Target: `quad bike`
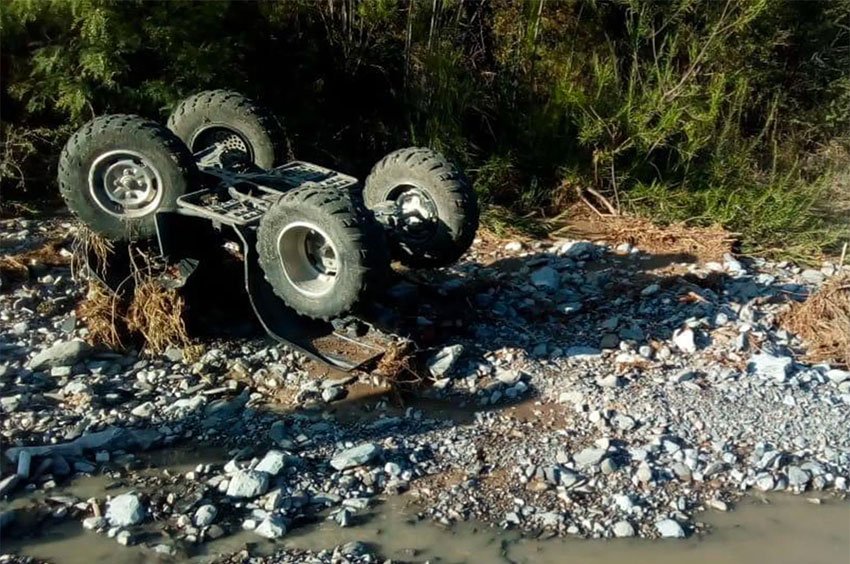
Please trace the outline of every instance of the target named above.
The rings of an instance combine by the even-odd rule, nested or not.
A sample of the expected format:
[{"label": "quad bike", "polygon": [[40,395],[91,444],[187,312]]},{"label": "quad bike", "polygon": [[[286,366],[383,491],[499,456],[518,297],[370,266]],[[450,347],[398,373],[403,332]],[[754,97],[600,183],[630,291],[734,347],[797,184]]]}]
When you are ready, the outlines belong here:
[{"label": "quad bike", "polygon": [[[438,153],[428,148],[409,148],[393,151],[376,164],[362,185],[354,177],[314,164],[295,160],[275,167],[280,156],[278,122],[265,110],[239,93],[218,90],[199,93],[181,102],[168,120],[168,128],[134,115],[106,115],[87,123],[69,139],[59,159],[59,188],[69,208],[93,231],[117,245],[153,241],[167,264],[179,265],[186,278],[201,262],[214,260],[209,250],[221,238],[237,242],[244,261],[245,286],[256,317],[271,336],[309,356],[342,369],[351,369],[380,356],[393,336],[366,319],[370,302],[389,286],[392,259],[412,268],[445,266],[457,260],[471,246],[478,224],[478,207],[474,192],[464,173]],[[354,314],[368,329],[354,338],[339,329]],[[111,264],[99,274],[111,287],[121,283],[121,267]]]}]

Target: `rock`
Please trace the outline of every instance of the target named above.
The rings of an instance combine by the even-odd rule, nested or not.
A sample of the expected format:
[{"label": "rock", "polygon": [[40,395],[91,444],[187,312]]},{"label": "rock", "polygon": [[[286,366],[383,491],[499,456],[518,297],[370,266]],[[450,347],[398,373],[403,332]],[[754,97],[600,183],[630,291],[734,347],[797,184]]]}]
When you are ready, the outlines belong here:
[{"label": "rock", "polygon": [[507,386],[511,386],[519,382],[521,377],[521,373],[517,370],[510,370],[496,369],[496,379],[503,384]]},{"label": "rock", "polygon": [[135,525],[143,521],[146,515],[146,511],[139,496],[134,493],[130,492],[115,497],[107,503],[106,518],[110,525],[114,527],[125,527]]},{"label": "rock", "polygon": [[773,490],[775,486],[775,481],[774,477],[770,474],[765,473],[757,476],[754,484],[755,488],[763,492],[767,492]]},{"label": "rock", "polygon": [[587,241],[569,241],[564,244],[558,249],[557,254],[570,258],[583,258],[595,254],[597,247],[593,242]]},{"label": "rock", "polygon": [[672,340],[678,349],[684,353],[691,354],[696,352],[695,334],[694,334],[693,330],[688,327],[684,327],[676,330],[673,334]]},{"label": "rock", "polygon": [[346,450],[334,456],[330,463],[333,468],[339,471],[366,464],[375,458],[381,451],[380,447],[373,443],[366,443]]},{"label": "rock", "polygon": [[664,519],[655,523],[656,530],[662,538],[685,538],[686,535],[684,530],[678,522],[672,519]]},{"label": "rock", "polygon": [[597,448],[589,447],[591,448],[586,448],[580,451],[573,456],[574,461],[579,468],[588,468],[601,462],[607,453],[606,449]]},{"label": "rock", "polygon": [[728,511],[729,507],[727,503],[720,499],[716,498],[712,498],[706,502],[706,505],[711,508],[719,511],[724,512]]},{"label": "rock", "polygon": [[87,530],[98,530],[106,528],[108,526],[108,522],[106,518],[102,516],[94,516],[83,519],[82,524],[83,528]]},{"label": "rock", "polygon": [[617,413],[611,420],[615,427],[623,431],[629,431],[633,429],[638,425],[635,419],[628,415]]},{"label": "rock", "polygon": [[223,536],[226,532],[218,525],[213,523],[206,532],[206,536],[210,539],[213,540],[217,539]]},{"label": "rock", "polygon": [[570,346],[565,352],[565,356],[569,358],[574,358],[580,360],[586,360],[596,358],[602,355],[600,350],[596,348],[585,346]]},{"label": "rock", "polygon": [[552,290],[557,290],[560,285],[560,275],[553,267],[545,266],[532,272],[530,280],[533,285],[538,288]]},{"label": "rock", "polygon": [[257,465],[254,469],[259,472],[264,472],[273,476],[277,476],[286,465],[287,455],[281,451],[275,450],[270,450]]},{"label": "rock", "polygon": [[443,348],[429,358],[427,364],[430,371],[435,378],[439,378],[448,375],[463,352],[463,345],[458,344],[449,346]]},{"label": "rock", "polygon": [[612,531],[615,537],[622,538],[632,537],[636,534],[634,528],[628,521],[622,520],[615,523],[612,528]]},{"label": "rock", "polygon": [[697,378],[698,374],[695,370],[686,369],[680,371],[676,373],[670,378],[670,382],[678,384],[691,381]]},{"label": "rock", "polygon": [[210,504],[206,504],[199,507],[195,512],[193,518],[193,523],[198,527],[205,527],[211,525],[215,519],[218,513],[218,510],[216,506]]},{"label": "rock", "polygon": [[644,287],[641,291],[641,296],[650,296],[655,294],[659,292],[661,288],[659,284],[654,283]]},{"label": "rock", "polygon": [[692,477],[692,472],[690,468],[685,464],[681,462],[676,462],[669,467],[673,473],[679,480],[687,482],[691,481]]},{"label": "rock", "polygon": [[809,473],[798,466],[794,465],[790,465],[785,469],[789,486],[796,488],[804,488],[809,482],[811,478]]},{"label": "rock", "polygon": [[153,414],[155,410],[155,405],[151,402],[144,402],[131,410],[131,414],[137,417],[145,418],[149,418]]},{"label": "rock", "polygon": [[613,333],[605,333],[602,337],[598,346],[602,349],[612,349],[617,347],[620,343],[620,339],[618,335]]},{"label": "rock", "polygon": [[523,248],[523,244],[518,241],[512,241],[507,243],[504,247],[505,251],[512,252],[520,252]]},{"label": "rock", "polygon": [[117,543],[123,546],[130,546],[135,544],[135,539],[130,531],[125,530],[121,530],[115,535],[115,539]]},{"label": "rock", "polygon": [[34,356],[28,363],[28,368],[34,371],[38,371],[59,366],[71,366],[84,359],[91,354],[92,348],[86,342],[79,340],[56,342],[47,349],[41,351]]},{"label": "rock", "polygon": [[29,477],[32,457],[29,451],[24,451],[19,454],[16,473],[21,479],[25,479]]},{"label": "rock", "polygon": [[276,421],[270,426],[269,435],[270,439],[280,446],[288,447],[292,441],[291,442],[289,431],[285,421]]},{"label": "rock", "polygon": [[652,482],[653,478],[653,471],[651,467],[647,462],[644,461],[639,464],[635,475],[639,482],[644,483],[648,483]]},{"label": "rock", "polygon": [[790,373],[793,365],[793,358],[781,356],[776,356],[766,353],[759,353],[751,356],[749,360],[748,367],[751,372],[759,376],[772,379],[780,382],[784,382]]},{"label": "rock", "polygon": [[334,386],[323,389],[321,394],[322,398],[326,403],[330,403],[334,401],[341,400],[347,396],[347,391],[344,387],[338,386]]},{"label": "rock", "polygon": [[11,461],[16,462],[21,452],[27,451],[34,457],[48,457],[56,455],[75,457],[80,457],[86,450],[129,450],[135,448],[146,450],[161,439],[162,435],[156,429],[145,429],[133,430],[113,427],[105,430],[81,436],[73,441],[42,446],[12,447],[5,452],[5,456]]},{"label": "rock", "polygon": [[269,475],[263,472],[248,470],[238,470],[231,476],[226,493],[227,496],[235,498],[254,498],[266,492],[268,488],[268,479]]},{"label": "rock", "polygon": [[285,535],[287,531],[287,523],[283,518],[276,516],[272,516],[262,521],[254,530],[255,533],[266,538],[271,539],[279,538]]},{"label": "rock", "polygon": [[333,517],[334,520],[340,527],[345,528],[351,526],[352,524],[354,514],[353,510],[347,508],[343,508],[335,513]]},{"label": "rock", "polygon": [[831,369],[826,372],[826,376],[833,384],[838,385],[846,381],[850,380],[850,371],[837,369]]},{"label": "rock", "polygon": [[624,384],[624,380],[619,376],[615,374],[611,374],[596,379],[596,383],[599,387],[604,388],[615,388],[620,387]]}]

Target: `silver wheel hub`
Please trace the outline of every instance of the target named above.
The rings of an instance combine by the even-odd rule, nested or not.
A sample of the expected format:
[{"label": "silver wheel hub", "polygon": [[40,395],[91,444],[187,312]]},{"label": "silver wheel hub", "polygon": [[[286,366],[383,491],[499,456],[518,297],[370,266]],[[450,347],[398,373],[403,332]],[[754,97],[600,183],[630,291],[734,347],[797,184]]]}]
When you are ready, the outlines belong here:
[{"label": "silver wheel hub", "polygon": [[433,234],[438,216],[436,205],[427,193],[415,186],[403,186],[396,190],[395,200],[397,208],[397,218],[398,224],[405,238],[415,241],[425,240]]},{"label": "silver wheel hub", "polygon": [[253,152],[250,146],[244,138],[238,132],[226,127],[215,125],[211,125],[197,132],[191,142],[191,152],[196,153],[212,147],[216,147],[223,153],[241,153],[248,155],[249,159],[253,160]]},{"label": "silver wheel hub", "polygon": [[299,292],[310,297],[318,297],[326,294],[333,289],[340,268],[337,249],[327,234],[317,226],[308,222],[294,222],[287,225],[278,236],[278,251],[283,271],[288,282]]},{"label": "silver wheel hub", "polygon": [[142,217],[151,213],[159,207],[163,193],[160,173],[145,156],[134,151],[125,150],[109,151],[98,157],[93,163],[89,172],[89,189],[94,202],[103,210],[113,216],[124,218]]}]

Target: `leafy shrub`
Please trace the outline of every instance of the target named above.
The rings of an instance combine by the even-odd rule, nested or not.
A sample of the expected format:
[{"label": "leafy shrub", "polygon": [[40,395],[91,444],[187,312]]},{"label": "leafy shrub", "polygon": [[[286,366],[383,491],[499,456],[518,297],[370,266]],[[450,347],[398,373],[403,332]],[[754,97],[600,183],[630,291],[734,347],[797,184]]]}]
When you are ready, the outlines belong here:
[{"label": "leafy shrub", "polygon": [[[710,2],[637,0],[556,2],[537,0],[437,0],[431,3],[396,0],[340,0],[336,2],[175,2],[87,0],[7,0],[0,14],[3,128],[3,190],[54,191],[47,174],[66,134],[57,127],[74,127],[96,114],[122,111],[163,119],[181,97],[204,88],[231,87],[262,100],[283,118],[296,156],[322,162],[362,176],[384,152],[405,144],[429,144],[460,160],[471,173],[484,202],[499,207],[501,216],[557,215],[579,190],[591,188],[622,211],[633,210],[660,219],[722,224],[740,233],[751,250],[809,256],[847,237],[847,211],[823,202],[835,198],[836,178],[846,178],[850,98],[850,0],[827,2],[752,0]],[[825,146],[843,148],[826,158]]]}]

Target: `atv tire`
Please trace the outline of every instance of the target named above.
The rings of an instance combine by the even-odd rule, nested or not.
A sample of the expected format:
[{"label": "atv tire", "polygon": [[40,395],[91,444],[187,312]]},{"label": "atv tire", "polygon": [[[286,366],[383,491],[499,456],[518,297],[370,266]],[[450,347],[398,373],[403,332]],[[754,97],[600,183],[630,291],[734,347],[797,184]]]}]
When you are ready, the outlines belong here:
[{"label": "atv tire", "polygon": [[70,209],[93,231],[113,241],[128,241],[148,239],[156,234],[155,213],[162,211],[173,211],[177,206],[177,199],[191,188],[197,170],[192,156],[179,138],[163,126],[135,115],[108,115],[93,119],[72,135],[61,152],[58,169],[58,181],[61,194]]},{"label": "atv tire", "polygon": [[470,182],[462,172],[440,154],[428,148],[413,147],[399,150],[389,154],[376,164],[365,181],[363,196],[367,209],[393,200],[402,205],[402,209],[421,210],[421,217],[429,218],[424,223],[414,217],[418,223],[399,226],[390,233],[394,258],[411,267],[436,267],[448,265],[457,260],[471,245],[478,227],[479,213],[476,196]]},{"label": "atv tire", "polygon": [[342,191],[302,187],[287,193],[262,217],[258,230],[257,243],[259,262],[276,295],[299,313],[308,317],[328,320],[350,311],[357,301],[369,293],[389,266],[389,256],[381,231],[357,210],[349,195]]},{"label": "atv tire", "polygon": [[167,127],[184,141],[193,155],[213,145],[222,144],[226,149],[246,153],[251,162],[264,169],[272,168],[276,164],[280,150],[278,143],[282,135],[281,127],[271,113],[245,96],[236,92],[225,90],[212,90],[198,93],[183,100],[168,118]]}]

